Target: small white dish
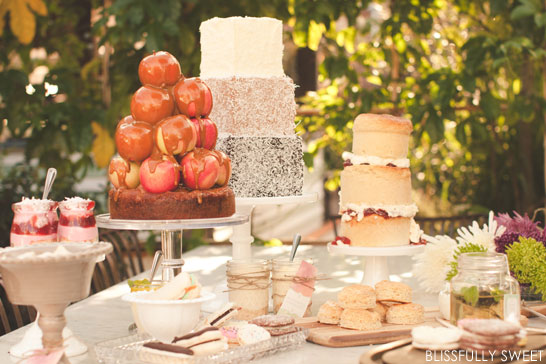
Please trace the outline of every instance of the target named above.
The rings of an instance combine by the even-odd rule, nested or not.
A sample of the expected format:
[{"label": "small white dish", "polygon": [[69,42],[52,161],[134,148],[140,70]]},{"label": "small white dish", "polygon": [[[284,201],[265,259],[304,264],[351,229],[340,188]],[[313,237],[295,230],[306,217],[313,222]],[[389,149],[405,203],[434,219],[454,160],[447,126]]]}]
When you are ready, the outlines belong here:
[{"label": "small white dish", "polygon": [[147,333],[160,341],[168,343],[172,341],[176,336],[180,336],[189,333],[198,324],[200,316],[201,306],[203,302],[213,300],[216,296],[212,293],[201,291],[201,297],[193,299],[177,300],[151,300],[144,297],[148,292],[135,292],[124,295],[121,299],[131,303],[134,319],[139,329]]}]

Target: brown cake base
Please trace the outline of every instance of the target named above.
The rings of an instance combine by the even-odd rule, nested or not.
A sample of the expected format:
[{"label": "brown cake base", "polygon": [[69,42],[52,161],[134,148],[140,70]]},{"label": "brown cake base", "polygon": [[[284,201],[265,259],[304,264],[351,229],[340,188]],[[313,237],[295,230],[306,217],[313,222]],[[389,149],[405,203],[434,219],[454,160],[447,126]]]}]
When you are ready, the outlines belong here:
[{"label": "brown cake base", "polygon": [[228,186],[201,191],[192,191],[182,187],[174,191],[157,194],[147,192],[140,187],[135,189],[124,189],[118,190],[112,188],[109,192],[109,203],[110,217],[114,219],[153,220],[193,219],[227,217],[235,214],[235,197],[233,192]]}]

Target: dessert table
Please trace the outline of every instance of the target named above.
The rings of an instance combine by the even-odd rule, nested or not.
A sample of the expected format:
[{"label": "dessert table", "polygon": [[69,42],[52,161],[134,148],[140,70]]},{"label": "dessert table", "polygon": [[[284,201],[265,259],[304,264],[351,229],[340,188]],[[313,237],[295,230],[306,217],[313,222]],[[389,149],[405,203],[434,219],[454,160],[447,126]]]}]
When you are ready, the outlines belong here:
[{"label": "dessert table", "polygon": [[[130,290],[125,281],[68,307],[65,314],[68,322],[75,335],[91,347],[99,342],[129,335],[128,328],[133,321],[129,303],[123,301],[119,298]],[[301,245],[296,256],[312,258],[320,273],[330,279],[318,280],[314,294],[312,312],[316,314],[321,304],[328,299],[335,299],[341,288],[349,284],[358,283],[362,280],[359,257],[343,256],[331,256],[324,245]],[[199,247],[185,254],[184,270],[196,274],[203,286],[210,289],[219,296],[211,305],[215,307],[203,306],[204,310],[211,311],[221,304],[222,300],[227,301],[225,270],[225,262],[231,258],[231,245],[214,245]],[[300,350],[284,352],[280,354],[263,358],[254,362],[259,364],[274,363],[307,363],[311,361],[315,364],[324,363],[357,363],[360,356],[374,346],[364,346],[345,348],[329,348],[306,342]],[[389,261],[390,280],[407,283],[414,288],[413,301],[428,306],[437,306],[437,295],[429,294],[418,288],[417,281],[411,276],[411,257],[391,257]],[[26,328],[22,328],[0,337],[0,363],[18,362],[16,358],[11,357],[8,353],[9,348],[20,340]],[[289,256],[290,246],[281,247],[252,247],[253,257],[259,259]],[[97,362],[92,348],[87,354],[69,359],[73,364]],[[136,277],[147,277],[148,271]]]}]

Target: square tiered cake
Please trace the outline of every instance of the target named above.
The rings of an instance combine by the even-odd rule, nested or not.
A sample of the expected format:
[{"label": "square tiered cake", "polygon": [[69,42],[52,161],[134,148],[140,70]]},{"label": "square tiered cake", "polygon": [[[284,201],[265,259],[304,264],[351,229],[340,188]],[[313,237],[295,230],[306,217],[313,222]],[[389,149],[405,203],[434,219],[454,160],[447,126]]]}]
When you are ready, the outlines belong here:
[{"label": "square tiered cake", "polygon": [[303,148],[301,138],[294,134],[294,118],[296,114],[295,86],[292,80],[284,75],[282,64],[283,45],[282,40],[282,21],[270,18],[233,17],[224,19],[214,18],[202,23],[200,28],[202,57],[201,64],[201,77],[210,87],[215,104],[211,118],[218,126],[219,134],[217,147],[228,155],[232,161],[232,177],[229,184],[237,197],[268,197],[302,195],[303,182]]}]

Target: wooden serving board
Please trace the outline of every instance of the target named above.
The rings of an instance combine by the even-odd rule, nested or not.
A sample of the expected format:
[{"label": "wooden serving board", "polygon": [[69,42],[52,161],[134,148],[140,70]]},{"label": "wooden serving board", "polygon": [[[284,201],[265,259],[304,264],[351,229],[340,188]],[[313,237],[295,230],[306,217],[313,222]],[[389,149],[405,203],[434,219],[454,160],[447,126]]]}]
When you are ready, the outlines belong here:
[{"label": "wooden serving board", "polygon": [[309,329],[308,341],[324,346],[331,347],[346,347],[386,343],[410,337],[412,328],[423,325],[436,326],[440,326],[435,317],[440,317],[440,313],[437,309],[428,311],[425,308],[425,322],[420,324],[412,325],[399,325],[383,323],[383,326],[379,329],[367,331],[361,331],[342,328],[336,325],[323,324],[318,322],[316,317],[310,317],[297,319],[295,323],[297,326]]}]

